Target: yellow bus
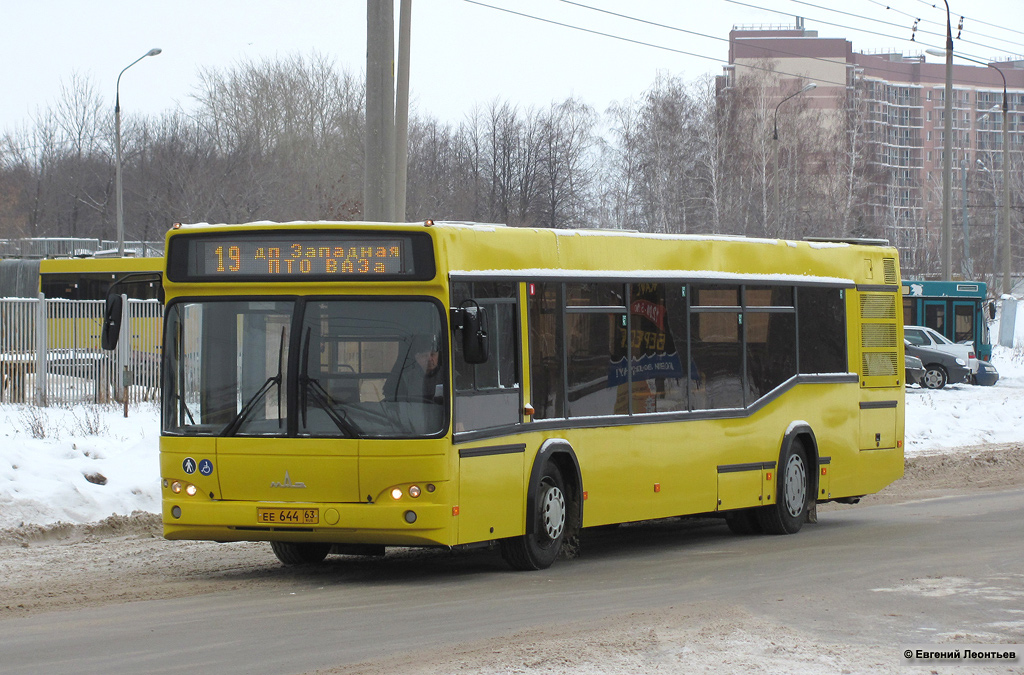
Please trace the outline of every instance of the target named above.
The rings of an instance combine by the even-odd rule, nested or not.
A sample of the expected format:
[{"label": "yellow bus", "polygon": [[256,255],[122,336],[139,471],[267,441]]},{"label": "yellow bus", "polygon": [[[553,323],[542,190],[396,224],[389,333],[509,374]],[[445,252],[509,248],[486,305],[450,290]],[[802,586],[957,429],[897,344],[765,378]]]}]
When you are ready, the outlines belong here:
[{"label": "yellow bus", "polygon": [[[105,300],[112,283],[117,279],[126,278],[126,282],[114,289],[135,299],[159,299],[160,278],[164,265],[163,257],[129,257],[123,258],[101,257],[84,258],[52,258],[39,260],[39,291],[47,297],[76,300]],[[134,276],[125,278],[130,273]]]},{"label": "yellow bus", "polygon": [[316,563],[332,553],[383,552],[385,546],[496,546],[513,569],[541,569],[578,544],[580,528],[695,514],[723,517],[735,533],[794,533],[816,518],[816,503],[854,500],[887,486],[903,473],[904,381],[898,253],[882,241],[791,241],[713,236],[673,236],[598,230],[551,230],[428,221],[420,224],[339,223],[210,225],[177,225],[167,234],[161,463],[164,534],[169,539],[268,541],[283,564]]}]

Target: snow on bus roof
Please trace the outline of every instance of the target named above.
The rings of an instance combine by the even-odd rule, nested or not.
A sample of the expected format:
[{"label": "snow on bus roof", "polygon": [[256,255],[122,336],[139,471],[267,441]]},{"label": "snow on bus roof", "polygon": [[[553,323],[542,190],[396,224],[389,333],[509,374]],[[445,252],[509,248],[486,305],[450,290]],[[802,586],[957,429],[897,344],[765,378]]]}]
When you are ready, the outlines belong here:
[{"label": "snow on bus roof", "polygon": [[729,280],[741,281],[747,283],[754,281],[775,282],[784,282],[798,284],[822,284],[854,286],[855,282],[848,278],[792,274],[767,274],[720,272],[708,270],[651,270],[647,269],[625,270],[569,270],[557,268],[524,268],[513,269],[449,270],[449,276],[454,277],[472,276],[477,277],[502,277],[523,278],[540,277],[579,278],[591,279],[595,278],[618,279],[625,277],[647,279],[705,279],[718,281]]},{"label": "snow on bus roof", "polygon": [[[652,233],[628,230],[597,228],[569,229],[537,228],[510,228],[504,224],[463,221],[432,221],[431,228],[468,229],[476,231],[523,230],[538,232],[549,232],[560,237],[622,237],[657,240],[688,241],[722,241],[777,245],[785,243],[791,247],[797,245],[797,241],[774,238],[759,238],[725,234],[692,234]],[[186,228],[221,227],[242,225],[275,226],[358,225],[362,224],[375,225],[424,226],[424,221],[401,223],[395,223],[351,221],[308,220],[283,222],[266,220],[243,223],[222,223],[212,224],[207,222],[181,223],[179,227]],[[812,248],[820,249],[848,247],[852,243],[837,241],[804,241]]]}]

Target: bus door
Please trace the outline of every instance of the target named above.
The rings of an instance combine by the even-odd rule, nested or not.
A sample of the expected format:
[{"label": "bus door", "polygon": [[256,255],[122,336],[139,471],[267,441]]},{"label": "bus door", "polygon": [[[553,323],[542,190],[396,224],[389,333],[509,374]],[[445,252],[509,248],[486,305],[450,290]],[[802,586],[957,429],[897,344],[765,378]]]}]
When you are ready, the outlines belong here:
[{"label": "bus door", "polygon": [[980,340],[980,331],[976,331],[975,327],[976,321],[976,304],[974,301],[962,300],[953,300],[953,315],[954,319],[953,326],[953,335],[949,337],[955,342],[967,340],[974,341],[976,348]]},{"label": "bus door", "polygon": [[896,447],[899,398],[903,393],[890,393],[878,390],[902,390],[904,370],[900,353],[897,304],[899,295],[886,292],[858,292],[855,297],[859,300],[859,317],[855,322],[859,329],[861,358],[860,445],[861,450],[891,449]]},{"label": "bus door", "polygon": [[951,337],[947,328],[946,313],[946,300],[923,300],[924,318],[922,325],[932,328],[941,334],[947,337]]},{"label": "bus door", "polygon": [[470,363],[465,357],[460,333],[453,337],[454,429],[457,443],[460,435],[477,435],[479,440],[459,445],[459,495],[458,542],[465,543],[514,536],[522,533],[526,506],[524,477],[531,467],[527,463],[527,446],[514,436],[523,420],[523,402],[521,390],[521,319],[519,307],[521,289],[518,283],[482,279],[451,282],[452,308],[479,307],[485,312],[484,322],[489,341],[489,354],[485,363]]}]

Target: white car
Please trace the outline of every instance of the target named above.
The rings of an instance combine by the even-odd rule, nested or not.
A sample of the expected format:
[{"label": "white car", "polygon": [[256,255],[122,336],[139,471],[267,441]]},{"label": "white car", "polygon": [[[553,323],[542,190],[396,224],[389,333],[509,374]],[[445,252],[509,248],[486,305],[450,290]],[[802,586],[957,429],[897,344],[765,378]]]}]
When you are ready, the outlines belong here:
[{"label": "white car", "polygon": [[967,364],[972,375],[978,372],[979,364],[973,342],[961,343],[955,343],[931,328],[923,326],[904,326],[904,338],[913,345],[942,351],[963,359]]}]

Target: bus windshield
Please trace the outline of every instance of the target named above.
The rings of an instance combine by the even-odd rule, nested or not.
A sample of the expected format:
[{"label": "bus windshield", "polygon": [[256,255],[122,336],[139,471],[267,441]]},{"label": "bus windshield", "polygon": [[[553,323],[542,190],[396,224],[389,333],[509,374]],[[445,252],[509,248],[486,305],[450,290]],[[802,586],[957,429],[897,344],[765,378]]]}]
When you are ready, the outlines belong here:
[{"label": "bus windshield", "polygon": [[426,300],[332,299],[184,301],[169,306],[166,319],[163,428],[169,434],[367,438],[397,438],[431,436],[441,433],[447,425],[447,369],[440,305]]}]

